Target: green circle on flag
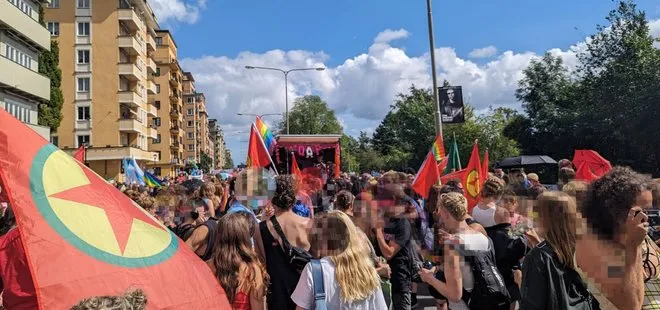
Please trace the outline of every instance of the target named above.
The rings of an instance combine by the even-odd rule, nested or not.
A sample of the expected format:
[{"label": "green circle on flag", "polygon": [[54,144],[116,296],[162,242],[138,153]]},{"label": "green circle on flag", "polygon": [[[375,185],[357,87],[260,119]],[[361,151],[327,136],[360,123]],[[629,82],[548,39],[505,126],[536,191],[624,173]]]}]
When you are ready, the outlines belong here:
[{"label": "green circle on flag", "polygon": [[[55,154],[64,153],[51,144],[47,144],[40,149],[34,157],[30,171],[30,189],[36,208],[43,217],[48,225],[54,229],[59,235],[64,240],[82,252],[98,260],[114,265],[130,268],[140,268],[147,267],[159,264],[169,259],[177,252],[179,245],[179,240],[173,232],[161,225],[163,232],[169,235],[169,243],[159,251],[150,255],[142,257],[127,257],[111,253],[91,244],[72,231],[58,215],[53,208],[53,206],[45,189],[45,171],[46,163],[50,160],[60,160],[64,157],[56,158],[50,158]],[[90,225],[84,229],[94,232],[97,228],[91,220],[85,220],[82,225]],[[140,208],[134,204],[129,207]],[[103,181],[105,186],[112,186]],[[76,162],[67,155],[66,155],[71,161]],[[153,226],[154,230],[160,229]],[[80,225],[80,221],[76,222]]]}]

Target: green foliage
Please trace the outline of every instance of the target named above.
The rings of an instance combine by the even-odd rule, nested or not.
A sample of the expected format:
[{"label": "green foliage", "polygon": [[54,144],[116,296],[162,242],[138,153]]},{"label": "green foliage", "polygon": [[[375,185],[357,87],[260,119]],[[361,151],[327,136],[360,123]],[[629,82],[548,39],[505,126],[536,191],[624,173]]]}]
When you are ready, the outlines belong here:
[{"label": "green foliage", "polygon": [[213,159],[207,154],[203,152],[201,152],[200,157],[200,161],[198,165],[198,168],[203,170],[203,171],[207,173],[213,169]]},{"label": "green foliage", "polygon": [[[313,96],[310,95],[298,98],[294,102],[293,108],[289,112],[289,134],[343,134],[343,129],[336,117],[333,110],[329,109],[326,103],[318,96]],[[283,118],[278,125],[279,133],[286,133],[286,122]]]},{"label": "green foliage", "polygon": [[225,149],[225,163],[223,167],[221,168],[226,169],[230,169],[234,168],[234,161],[233,161],[231,152],[229,149]]},{"label": "green foliage", "polygon": [[578,54],[579,65],[575,72],[569,72],[559,58],[546,54],[542,59],[533,61],[525,71],[516,94],[522,103],[526,115],[515,117],[504,130],[506,136],[517,140],[524,153],[546,154],[556,158],[571,158],[574,149],[593,149],[615,164],[629,165],[640,171],[660,175],[660,168],[657,163],[660,159],[660,125],[657,121],[660,114],[657,104],[660,99],[660,51],[653,46],[654,40],[650,35],[649,25],[644,12],[638,10],[632,1],[618,1],[618,7],[607,16],[608,26],[598,26],[598,31],[586,45],[586,50]]},{"label": "green foliage", "polygon": [[[50,51],[44,51],[39,58],[39,72],[50,79],[50,101],[44,104],[40,105],[39,110],[38,121],[39,125],[50,127],[52,132],[55,132],[59,126],[63,116],[61,112],[64,100],[61,89],[61,84],[62,74],[59,68],[59,46],[57,41],[53,40],[52,39]],[[44,26],[43,13],[43,7],[40,6],[39,12],[40,22]]]}]

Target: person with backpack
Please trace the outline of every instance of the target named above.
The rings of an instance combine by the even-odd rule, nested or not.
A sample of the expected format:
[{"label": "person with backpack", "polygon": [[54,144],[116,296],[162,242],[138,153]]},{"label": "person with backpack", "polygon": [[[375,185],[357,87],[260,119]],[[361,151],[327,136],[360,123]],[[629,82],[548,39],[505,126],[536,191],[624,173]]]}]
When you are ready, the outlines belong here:
[{"label": "person with backpack", "polygon": [[500,273],[495,264],[495,255],[491,240],[483,234],[470,228],[464,219],[467,212],[467,201],[464,195],[454,192],[439,195],[436,214],[442,222],[444,230],[439,230],[439,240],[444,246],[442,267],[445,277],[436,278],[434,270],[422,269],[419,272],[421,279],[447,298],[449,309],[456,310],[480,310],[485,309],[508,310],[510,306],[510,298]]},{"label": "person with backpack", "polygon": [[214,211],[213,209],[209,209],[202,199],[198,198],[194,198],[189,201],[189,203],[197,212],[190,212],[192,218],[197,213],[198,219],[195,221],[199,223],[192,232],[185,242],[202,260],[206,261],[211,258],[215,241],[217,223],[217,219],[213,217]]},{"label": "person with backpack", "polygon": [[256,249],[261,258],[266,264],[267,272],[271,278],[271,283],[267,296],[268,310],[296,310],[296,305],[290,297],[295,289],[304,267],[309,263],[312,257],[309,253],[310,245],[307,232],[310,219],[302,217],[294,213],[292,209],[296,201],[296,196],[293,178],[289,175],[275,176],[276,189],[272,202],[275,208],[275,214],[259,224],[259,231],[254,234]]},{"label": "person with backpack", "polygon": [[364,246],[365,241],[358,229],[352,222],[348,215],[340,211],[330,211],[316,218],[310,235],[313,256],[322,258],[309,263],[304,269],[295,289],[291,297],[299,309],[330,310],[382,310],[387,308],[380,284],[380,278],[370,259],[370,249]]}]

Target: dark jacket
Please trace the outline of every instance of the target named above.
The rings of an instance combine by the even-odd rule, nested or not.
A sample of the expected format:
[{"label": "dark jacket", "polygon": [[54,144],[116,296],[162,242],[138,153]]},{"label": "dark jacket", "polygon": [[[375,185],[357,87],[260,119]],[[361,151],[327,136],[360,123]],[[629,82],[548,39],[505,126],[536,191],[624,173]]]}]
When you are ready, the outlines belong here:
[{"label": "dark jacket", "polygon": [[515,284],[513,276],[513,269],[520,269],[520,265],[519,261],[525,256],[526,250],[526,246],[522,238],[511,236],[510,232],[512,228],[510,223],[505,223],[485,228],[489,238],[492,240],[495,251],[496,259],[496,264],[502,276],[507,287]]},{"label": "dark jacket", "polygon": [[520,309],[531,310],[539,309],[556,310],[572,309],[581,310],[589,310],[600,309],[598,302],[588,290],[586,285],[577,272],[569,267],[560,264],[556,255],[551,245],[547,242],[543,241],[526,255],[522,268],[523,277],[521,289],[522,296]]}]

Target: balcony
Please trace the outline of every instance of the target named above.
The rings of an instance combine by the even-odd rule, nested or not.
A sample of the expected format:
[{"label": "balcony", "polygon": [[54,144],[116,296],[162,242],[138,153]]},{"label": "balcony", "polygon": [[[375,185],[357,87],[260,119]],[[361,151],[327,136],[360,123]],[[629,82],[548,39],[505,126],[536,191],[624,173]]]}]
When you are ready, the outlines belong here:
[{"label": "balcony", "polygon": [[147,34],[147,38],[146,42],[147,48],[148,51],[152,52],[156,50],[156,45],[154,37],[151,34]]},{"label": "balcony", "polygon": [[171,133],[177,135],[178,135],[180,130],[178,126],[172,126],[170,129]]},{"label": "balcony", "polygon": [[153,139],[157,139],[158,137],[158,133],[156,128],[150,127],[148,129],[148,137]]},{"label": "balcony", "polygon": [[147,112],[148,116],[155,117],[157,117],[157,109],[152,103],[148,103],[150,104],[147,104]]},{"label": "balcony", "polygon": [[140,80],[142,75],[139,68],[135,64],[131,63],[119,63],[118,65],[118,69],[119,75],[123,76],[127,79],[131,81],[136,81]]},{"label": "balcony", "polygon": [[177,142],[175,142],[170,144],[170,148],[173,150],[178,151],[180,150],[180,144]]},{"label": "balcony", "polygon": [[[48,50],[50,49],[50,39],[51,39],[49,31],[36,20],[25,14],[18,8],[11,3],[11,1],[0,1],[0,28],[6,28],[13,29],[15,33],[19,34],[21,38],[32,44],[36,45],[39,49]],[[0,72],[14,72],[1,70]]]},{"label": "balcony", "polygon": [[[88,161],[116,160],[120,160],[126,158],[134,158],[137,160],[152,161],[156,161],[160,160],[158,153],[146,151],[140,149],[133,146],[111,146],[109,145],[104,147],[96,147],[92,146],[86,149],[86,156]],[[76,149],[72,149],[68,150],[64,150],[68,153],[72,153],[76,151]]]},{"label": "balcony", "polygon": [[125,118],[119,120],[119,131],[121,132],[140,133],[142,132],[141,128],[144,126],[136,119],[132,118]]},{"label": "balcony", "polygon": [[147,72],[150,74],[155,74],[157,71],[157,65],[153,59],[154,58],[148,57],[147,58]]},{"label": "balcony", "polygon": [[170,69],[173,71],[177,71],[179,69],[179,65],[177,60],[173,58],[169,60]]},{"label": "balcony", "polygon": [[179,103],[180,99],[178,92],[171,92],[169,97],[171,102],[174,103]]},{"label": "balcony", "polygon": [[139,55],[142,49],[141,45],[137,38],[134,36],[119,36],[118,39],[118,45],[119,47],[125,49],[131,56]]},{"label": "balcony", "polygon": [[119,91],[118,94],[118,102],[124,104],[125,104],[133,108],[137,108],[140,107],[142,101],[141,98],[136,92],[132,91]]},{"label": "balcony", "polygon": [[179,119],[181,112],[180,114],[180,110],[173,106],[170,110],[170,117],[173,119]]},{"label": "balcony", "polygon": [[179,86],[180,82],[180,81],[176,76],[172,75],[171,74],[169,81],[171,86],[177,88]]},{"label": "balcony", "polygon": [[[48,78],[36,72],[26,68],[4,57],[0,57],[0,89],[8,88],[24,96],[41,100],[50,100],[50,82]],[[0,17],[3,14],[0,10]],[[7,2],[1,0],[0,3]]]},{"label": "balcony", "polygon": [[152,95],[157,94],[157,89],[156,85],[153,81],[149,80],[147,82],[147,91],[149,95]]},{"label": "balcony", "polygon": [[133,31],[137,31],[141,29],[143,24],[138,15],[133,9],[129,8],[127,9],[118,9],[118,18],[119,20],[124,22],[124,23],[129,29]]}]

